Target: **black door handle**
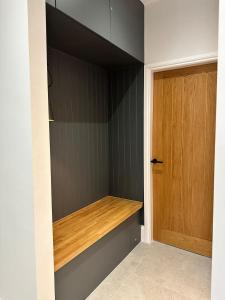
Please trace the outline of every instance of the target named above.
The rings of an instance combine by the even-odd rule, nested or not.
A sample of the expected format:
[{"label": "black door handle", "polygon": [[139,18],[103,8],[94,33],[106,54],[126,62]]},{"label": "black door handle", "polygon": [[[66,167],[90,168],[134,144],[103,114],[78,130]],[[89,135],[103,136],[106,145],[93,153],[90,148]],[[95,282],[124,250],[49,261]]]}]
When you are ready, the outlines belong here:
[{"label": "black door handle", "polygon": [[151,160],[151,163],[154,164],[162,164],[163,162],[164,161],[160,161],[155,158]]}]

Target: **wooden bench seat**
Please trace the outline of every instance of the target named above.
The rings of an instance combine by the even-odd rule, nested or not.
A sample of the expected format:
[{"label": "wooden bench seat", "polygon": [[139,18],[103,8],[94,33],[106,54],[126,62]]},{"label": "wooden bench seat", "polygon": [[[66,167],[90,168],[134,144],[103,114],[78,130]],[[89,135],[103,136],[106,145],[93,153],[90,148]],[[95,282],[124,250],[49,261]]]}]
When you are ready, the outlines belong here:
[{"label": "wooden bench seat", "polygon": [[54,247],[54,251],[55,271],[57,271],[100,239],[142,208],[143,204],[142,202],[138,201],[129,200],[117,197],[107,196],[59,220],[53,223]]}]

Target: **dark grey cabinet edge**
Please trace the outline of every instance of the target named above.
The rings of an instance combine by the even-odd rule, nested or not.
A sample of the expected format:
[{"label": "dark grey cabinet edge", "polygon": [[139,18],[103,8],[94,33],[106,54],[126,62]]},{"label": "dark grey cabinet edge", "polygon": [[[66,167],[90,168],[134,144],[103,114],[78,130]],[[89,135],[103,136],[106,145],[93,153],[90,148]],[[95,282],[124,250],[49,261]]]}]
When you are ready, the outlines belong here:
[{"label": "dark grey cabinet edge", "polygon": [[45,2],[50,5],[54,7],[56,7],[56,0],[46,0]]}]

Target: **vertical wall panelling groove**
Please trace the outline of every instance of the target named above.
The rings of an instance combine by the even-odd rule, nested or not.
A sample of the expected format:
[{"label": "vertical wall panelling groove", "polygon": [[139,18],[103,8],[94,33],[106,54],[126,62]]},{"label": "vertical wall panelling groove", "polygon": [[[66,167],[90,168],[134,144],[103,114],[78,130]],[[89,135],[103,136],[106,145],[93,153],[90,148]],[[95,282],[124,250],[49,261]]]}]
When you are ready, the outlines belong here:
[{"label": "vertical wall panelling groove", "polygon": [[55,49],[49,48],[48,55],[48,62],[52,72],[53,84],[49,92],[52,102],[55,115],[55,122],[50,123],[51,139],[52,181],[53,207],[53,212],[54,220],[58,219],[109,194],[108,187],[108,146],[104,147],[104,153],[101,152],[102,144],[107,145],[108,141],[108,114],[107,110],[108,104],[108,73],[102,68],[79,60]]},{"label": "vertical wall panelling groove", "polygon": [[143,65],[132,65],[126,67],[120,68],[111,72],[110,77],[110,102],[109,125],[110,169],[110,194],[127,198],[143,201]]},{"label": "vertical wall panelling groove", "polygon": [[108,194],[143,201],[143,65],[132,65],[116,69],[109,72],[100,67],[82,61],[52,48],[48,50],[48,63],[52,73],[53,84],[48,93],[52,103],[55,119],[50,125],[51,137],[52,175],[53,210],[54,221]]}]

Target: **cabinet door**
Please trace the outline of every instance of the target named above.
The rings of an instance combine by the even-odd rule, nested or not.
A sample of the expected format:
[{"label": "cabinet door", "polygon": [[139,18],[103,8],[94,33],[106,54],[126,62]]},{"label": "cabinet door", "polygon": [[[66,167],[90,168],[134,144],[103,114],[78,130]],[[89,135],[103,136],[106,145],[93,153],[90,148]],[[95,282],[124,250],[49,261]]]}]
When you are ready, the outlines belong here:
[{"label": "cabinet door", "polygon": [[110,40],[110,7],[109,0],[56,0],[56,7],[63,12],[84,25],[105,38]]},{"label": "cabinet door", "polygon": [[46,0],[45,2],[55,7],[55,0]]},{"label": "cabinet door", "polygon": [[110,0],[111,14],[111,41],[118,46],[133,56],[141,61],[144,61],[144,7],[143,3],[139,0]]}]

